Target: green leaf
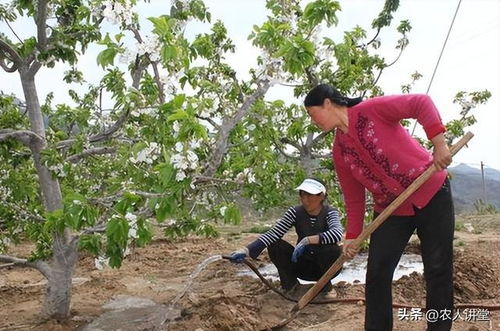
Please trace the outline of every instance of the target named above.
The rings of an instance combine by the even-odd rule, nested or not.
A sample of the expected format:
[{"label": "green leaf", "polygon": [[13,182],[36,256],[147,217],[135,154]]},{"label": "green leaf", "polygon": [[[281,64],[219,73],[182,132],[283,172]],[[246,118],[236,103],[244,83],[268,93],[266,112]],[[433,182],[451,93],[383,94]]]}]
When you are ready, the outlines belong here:
[{"label": "green leaf", "polygon": [[174,59],[178,56],[177,49],[175,46],[171,45],[163,45],[162,49],[161,50],[161,56],[163,60],[163,61],[168,62]]},{"label": "green leaf", "polygon": [[148,20],[152,22],[154,27],[153,32],[160,36],[165,36],[171,33],[171,29],[169,21],[170,19],[167,15],[163,15],[159,17],[149,17]]},{"label": "green leaf", "polygon": [[176,200],[172,197],[167,197],[169,198],[165,198],[161,199],[156,210],[156,217],[158,222],[162,222],[168,217],[173,215],[177,205]]},{"label": "green leaf", "polygon": [[224,221],[225,223],[229,223],[237,225],[241,222],[241,214],[239,209],[235,204],[231,204],[229,205],[228,205],[224,213]]},{"label": "green leaf", "polygon": [[24,41],[20,49],[20,54],[22,57],[26,57],[31,54],[34,50],[37,44],[37,41],[35,37],[32,37],[25,40]]},{"label": "green leaf", "polygon": [[309,3],[305,8],[303,16],[309,27],[314,27],[318,25],[324,20],[328,26],[335,25],[339,22],[335,13],[340,10],[340,5],[337,1],[331,0],[318,0]]},{"label": "green leaf", "polygon": [[175,183],[175,179],[176,171],[172,164],[168,163],[163,163],[157,166],[157,168],[159,172],[159,179],[163,187],[168,188],[173,184]]},{"label": "green leaf", "polygon": [[98,54],[97,59],[97,63],[103,67],[104,68],[109,65],[113,65],[114,63],[114,59],[116,55],[118,52],[116,48],[107,48]]},{"label": "green leaf", "polygon": [[65,223],[64,214],[62,209],[58,209],[51,212],[46,212],[44,215],[46,220],[47,220],[44,225],[44,230],[48,233],[52,233],[54,232],[61,233],[64,231],[65,227]]},{"label": "green leaf", "polygon": [[114,243],[120,247],[124,249],[126,246],[128,238],[129,225],[126,219],[114,216],[107,224],[106,229],[106,234],[109,243]]},{"label": "green leaf", "polygon": [[88,251],[89,252],[97,256],[99,253],[101,249],[101,243],[100,238],[96,235],[82,235],[79,240],[79,249]]},{"label": "green leaf", "polygon": [[137,241],[137,245],[141,247],[151,242],[153,236],[153,232],[150,226],[148,226],[147,222],[141,219],[137,223],[138,228],[137,231],[138,236]]},{"label": "green leaf", "polygon": [[172,114],[173,115],[168,116],[167,120],[170,122],[178,120],[184,120],[189,118],[189,116],[185,111],[181,110],[177,110],[177,111]]},{"label": "green leaf", "polygon": [[113,208],[121,214],[124,215],[129,211],[136,209],[137,204],[138,205],[142,198],[139,196],[135,194],[129,192],[125,192],[122,197],[119,201]]}]

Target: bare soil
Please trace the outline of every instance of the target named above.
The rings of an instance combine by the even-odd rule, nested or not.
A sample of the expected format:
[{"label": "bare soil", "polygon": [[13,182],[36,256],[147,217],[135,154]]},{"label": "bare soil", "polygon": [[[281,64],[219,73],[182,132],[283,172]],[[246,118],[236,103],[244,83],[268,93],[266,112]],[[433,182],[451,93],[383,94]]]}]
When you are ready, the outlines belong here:
[{"label": "bare soil", "polygon": [[[243,225],[237,228],[226,228],[221,237],[214,239],[192,237],[174,241],[157,238],[148,247],[138,248],[124,260],[123,268],[96,270],[93,256],[82,254],[75,275],[72,303],[71,317],[65,321],[43,320],[39,314],[45,289],[43,276],[34,270],[9,267],[0,269],[0,330],[79,330],[103,313],[103,305],[116,295],[127,295],[150,299],[158,303],[168,305],[184,285],[190,274],[198,264],[211,255],[226,254],[256,238],[256,234],[236,234],[245,229]],[[194,282],[192,290],[180,300],[178,306],[181,310],[181,318],[154,329],[161,330],[257,330],[274,325],[288,316],[294,303],[286,300],[269,290],[256,278],[236,276],[237,272],[247,267],[222,260],[209,265]],[[454,282],[456,303],[473,303],[500,306],[500,214],[481,216],[465,216],[460,218],[459,224],[470,223],[474,230],[458,227],[455,240],[455,265]],[[286,330],[363,330],[364,304],[354,302],[318,305],[309,305],[287,326]],[[414,273],[393,283],[393,301],[417,308],[425,306],[425,288],[422,276]],[[487,311],[478,316],[474,312],[463,309],[459,311],[452,330],[500,330],[500,311]],[[399,310],[394,309],[395,331],[425,330],[425,317],[418,320],[400,320],[398,316]],[[335,286],[340,298],[350,298],[363,297],[364,285],[352,285],[343,283]],[[12,248],[11,253],[21,256],[29,251],[30,246],[26,244]],[[265,251],[256,265],[263,265],[269,262]],[[413,252],[419,252],[418,242],[413,242],[407,249]]]}]

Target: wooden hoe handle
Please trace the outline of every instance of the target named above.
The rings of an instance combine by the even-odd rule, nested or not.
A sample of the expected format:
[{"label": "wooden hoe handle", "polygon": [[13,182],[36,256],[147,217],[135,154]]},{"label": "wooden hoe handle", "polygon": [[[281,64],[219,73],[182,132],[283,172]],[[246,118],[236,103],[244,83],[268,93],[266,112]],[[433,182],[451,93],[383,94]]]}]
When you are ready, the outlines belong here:
[{"label": "wooden hoe handle", "polygon": [[[411,184],[386,208],[373,220],[351,244],[357,247],[373,233],[399,206],[433,175],[436,170],[435,166],[432,165],[424,172]],[[348,259],[342,254],[316,283],[315,285],[306,292],[292,309],[291,312],[292,316],[284,320],[277,325],[271,328],[273,330],[279,329],[293,320],[300,310],[304,308],[320,291],[331,278],[340,270],[342,266]],[[473,136],[472,132],[468,132],[455,144],[449,149],[453,157],[462,147],[466,145]]]}]

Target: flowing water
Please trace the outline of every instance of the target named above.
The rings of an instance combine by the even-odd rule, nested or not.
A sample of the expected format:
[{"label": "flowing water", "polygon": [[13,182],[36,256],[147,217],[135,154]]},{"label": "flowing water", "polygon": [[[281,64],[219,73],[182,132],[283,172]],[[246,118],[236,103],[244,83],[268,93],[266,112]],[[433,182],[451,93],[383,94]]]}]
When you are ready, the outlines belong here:
[{"label": "flowing water", "polygon": [[[367,254],[360,254],[351,260],[345,263],[340,274],[332,280],[333,284],[343,281],[353,284],[362,284],[365,282],[365,278],[367,262]],[[401,258],[394,274],[393,280],[397,280],[403,276],[408,275],[414,272],[423,273],[423,263],[420,255],[414,254],[404,254]],[[277,269],[273,264],[269,264],[259,269],[262,275],[273,280],[279,280]],[[246,275],[246,276],[257,277],[253,271],[247,270],[237,273],[241,276]],[[299,280],[302,284],[315,283],[309,281]]]},{"label": "flowing water", "polygon": [[164,322],[162,324],[172,319],[172,317],[175,306],[180,299],[191,289],[193,282],[204,269],[210,264],[214,262],[218,261],[222,259],[222,255],[215,255],[209,257],[200,263],[189,276],[187,280],[186,284],[182,290],[175,297],[170,304],[167,310]]}]

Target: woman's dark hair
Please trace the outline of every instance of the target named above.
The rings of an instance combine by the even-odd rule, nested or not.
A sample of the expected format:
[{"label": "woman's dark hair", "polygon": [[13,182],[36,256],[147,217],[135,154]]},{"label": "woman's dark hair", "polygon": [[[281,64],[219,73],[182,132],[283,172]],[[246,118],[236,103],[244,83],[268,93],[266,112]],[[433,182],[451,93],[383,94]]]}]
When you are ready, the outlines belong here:
[{"label": "woman's dark hair", "polygon": [[344,96],[334,87],[328,84],[320,84],[313,88],[306,96],[304,100],[304,107],[317,106],[321,106],[326,98],[327,98],[336,104],[343,106],[351,107],[361,102],[362,98],[361,97],[355,98],[349,98]]}]

